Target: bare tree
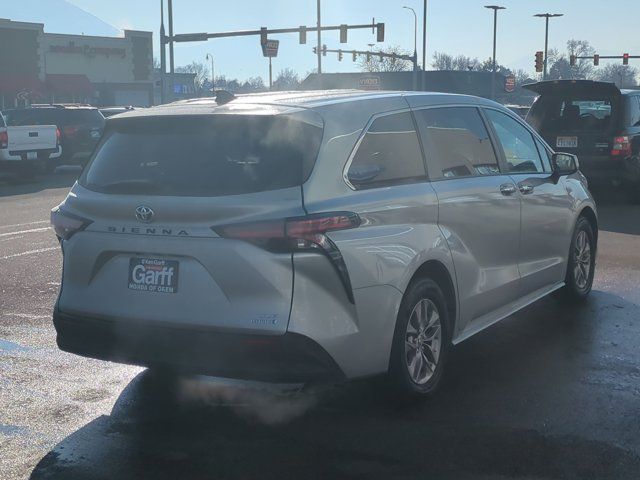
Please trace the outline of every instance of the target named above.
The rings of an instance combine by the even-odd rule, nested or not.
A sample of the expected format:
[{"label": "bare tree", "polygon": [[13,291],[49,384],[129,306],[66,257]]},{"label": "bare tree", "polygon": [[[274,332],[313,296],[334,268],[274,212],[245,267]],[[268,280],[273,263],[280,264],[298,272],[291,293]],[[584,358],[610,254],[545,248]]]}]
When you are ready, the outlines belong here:
[{"label": "bare tree", "polygon": [[434,52],[432,66],[436,70],[443,70],[470,71],[481,70],[483,64],[480,63],[478,59],[462,55],[454,56],[446,53]]},{"label": "bare tree", "polygon": [[620,88],[625,88],[637,86],[637,77],[639,72],[636,67],[627,66],[617,63],[610,63],[598,70],[596,74],[596,78],[601,81],[609,82],[613,82]]},{"label": "bare tree", "polygon": [[[373,51],[369,56],[361,56],[358,62],[358,67],[361,71],[368,72],[393,72],[408,71],[413,69],[413,65],[411,61],[401,59],[382,57],[382,58]],[[410,55],[409,53],[403,50],[398,46],[392,46],[380,51],[383,53],[399,55]]]},{"label": "bare tree", "polygon": [[277,76],[273,83],[273,89],[282,91],[287,90],[295,90],[299,88],[300,82],[298,75],[294,70],[290,68],[285,69],[280,71]]},{"label": "bare tree", "polygon": [[195,61],[187,65],[175,68],[176,73],[190,73],[195,74],[195,83],[198,90],[202,89],[205,80],[209,78],[209,69],[205,63]]},{"label": "bare tree", "polygon": [[594,68],[591,63],[591,60],[577,60],[575,65],[571,67],[569,59],[571,55],[582,56],[593,56],[595,51],[588,41],[571,39],[567,43],[567,50],[566,54],[562,54],[556,49],[549,50],[548,57],[548,79],[552,80],[561,79],[586,79],[593,78],[594,74]]}]

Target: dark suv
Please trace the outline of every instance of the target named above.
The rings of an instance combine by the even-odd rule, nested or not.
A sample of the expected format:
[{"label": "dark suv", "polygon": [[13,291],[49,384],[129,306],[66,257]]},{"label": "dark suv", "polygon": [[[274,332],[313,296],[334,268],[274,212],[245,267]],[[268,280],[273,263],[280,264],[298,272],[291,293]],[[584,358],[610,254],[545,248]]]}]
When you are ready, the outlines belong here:
[{"label": "dark suv", "polygon": [[531,84],[524,87],[540,95],[532,107],[527,117],[527,122],[532,125],[551,146],[559,150],[575,154],[579,157],[581,170],[593,186],[613,185],[629,187],[631,193],[635,199],[640,199],[640,91],[632,90],[620,90],[615,84],[585,80],[559,80]]},{"label": "dark suv", "polygon": [[57,125],[61,133],[62,155],[58,161],[49,164],[50,170],[61,164],[78,164],[84,166],[101,136],[105,125],[105,119],[97,108],[85,105],[55,104],[51,105],[37,105],[24,109],[8,110],[4,112],[8,124],[12,126],[27,125]]}]

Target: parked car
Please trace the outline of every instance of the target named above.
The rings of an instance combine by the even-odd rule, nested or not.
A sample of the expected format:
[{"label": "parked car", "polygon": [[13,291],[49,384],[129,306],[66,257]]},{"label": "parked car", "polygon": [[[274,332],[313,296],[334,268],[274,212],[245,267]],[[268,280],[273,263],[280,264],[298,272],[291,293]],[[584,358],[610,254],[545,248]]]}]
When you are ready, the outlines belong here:
[{"label": "parked car", "polygon": [[62,150],[60,144],[60,133],[55,125],[8,126],[1,111],[0,113],[0,171],[10,172],[24,178],[31,178],[42,168],[52,161],[60,157]]},{"label": "parked car", "polygon": [[102,117],[107,118],[117,114],[124,113],[135,109],[131,106],[126,106],[124,107],[108,107],[100,108],[100,113],[104,116]]},{"label": "parked car", "polygon": [[544,82],[523,86],[540,95],[532,107],[527,120],[542,136],[550,144],[562,150],[579,156],[581,169],[593,186],[611,186],[627,188],[635,200],[640,200],[640,90],[621,90],[613,83],[599,82],[587,80],[561,80]]},{"label": "parked car", "polygon": [[204,98],[127,113],[110,120],[100,144],[67,199],[50,216],[64,253],[63,280],[54,315],[58,346],[65,351],[99,359],[220,376],[280,382],[345,379],[383,374],[408,394],[427,395],[438,386],[451,347],[552,292],[580,301],[589,294],[593,280],[598,233],[596,209],[574,155],[553,152],[540,136],[509,110],[489,100],[460,95],[324,91],[240,96],[221,106]]},{"label": "parked car", "polygon": [[55,162],[49,162],[49,170],[53,170],[56,166],[64,164],[84,165],[87,161],[99,140],[105,125],[105,119],[97,108],[86,105],[67,104],[33,105],[29,108],[8,110],[5,113],[8,124],[13,126],[30,125],[56,125],[61,133],[60,141],[62,148],[62,156]]}]

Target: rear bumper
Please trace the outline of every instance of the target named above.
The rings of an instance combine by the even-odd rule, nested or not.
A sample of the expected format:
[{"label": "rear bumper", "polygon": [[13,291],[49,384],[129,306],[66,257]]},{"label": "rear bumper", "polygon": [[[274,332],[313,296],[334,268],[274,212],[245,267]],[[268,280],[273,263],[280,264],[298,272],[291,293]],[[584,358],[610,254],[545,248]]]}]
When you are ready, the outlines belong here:
[{"label": "rear bumper", "polygon": [[53,318],[57,334],[57,344],[61,350],[87,357],[141,366],[167,366],[182,372],[242,379],[283,383],[294,383],[312,381],[336,381],[344,379],[344,374],[328,353],[316,343],[307,337],[293,333],[276,336],[231,334],[197,326],[189,327],[146,322],[97,318],[65,314],[56,309]]},{"label": "rear bumper", "polygon": [[[23,162],[35,163],[57,158],[61,156],[62,150],[60,146],[56,147],[58,148],[52,149],[25,151],[14,151],[7,149],[0,149],[0,161],[10,162],[14,163]],[[27,152],[37,152],[37,158],[33,159],[27,159]]]},{"label": "rear bumper", "polygon": [[636,157],[630,157],[623,159],[612,159],[611,157],[599,158],[585,157],[584,159],[580,158],[580,169],[587,178],[591,184],[595,185],[617,181],[625,183],[640,183],[640,159]]}]

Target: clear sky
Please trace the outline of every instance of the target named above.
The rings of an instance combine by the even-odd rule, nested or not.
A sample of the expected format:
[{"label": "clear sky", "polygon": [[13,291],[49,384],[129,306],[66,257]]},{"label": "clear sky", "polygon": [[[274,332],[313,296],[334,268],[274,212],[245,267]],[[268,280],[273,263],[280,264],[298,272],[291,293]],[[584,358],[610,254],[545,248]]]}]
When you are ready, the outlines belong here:
[{"label": "clear sky", "polygon": [[[428,0],[428,63],[435,51],[466,55],[483,59],[491,57],[493,19],[491,11],[484,9],[483,5],[494,3],[508,8],[499,13],[498,30],[498,63],[533,72],[534,52],[544,47],[544,19],[531,17],[536,13],[565,13],[564,17],[550,20],[550,47],[565,49],[566,41],[571,38],[588,40],[600,54],[640,53],[640,0],[490,0]],[[316,24],[316,0],[174,0],[174,33],[230,31],[244,29],[290,27]],[[386,23],[386,42],[380,46],[398,45],[412,52],[414,37],[414,20],[410,11],[402,9],[404,5],[416,8],[421,28],[423,0],[322,0],[323,24],[368,23],[373,17]],[[203,60],[208,51],[216,58],[216,74],[243,79],[252,76],[267,76],[268,62],[262,57],[258,37],[211,40],[205,43],[176,44],[176,66]],[[160,16],[160,0],[68,0],[116,27],[154,31],[155,55],[159,52],[158,35]],[[317,65],[311,50],[316,41],[315,34],[308,34],[308,45],[299,45],[297,34],[279,35],[281,41],[279,58],[274,59],[274,71],[290,66],[303,76]],[[349,31],[349,43],[340,45],[338,32],[323,33],[323,41],[329,48],[368,49],[367,44],[376,41],[370,30]],[[328,72],[351,71],[355,69],[349,56],[339,63],[334,55],[324,58],[323,70]],[[421,58],[421,33],[419,29],[419,54]]]}]

